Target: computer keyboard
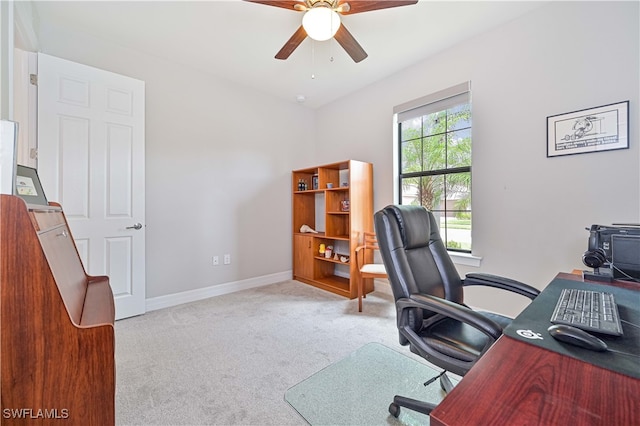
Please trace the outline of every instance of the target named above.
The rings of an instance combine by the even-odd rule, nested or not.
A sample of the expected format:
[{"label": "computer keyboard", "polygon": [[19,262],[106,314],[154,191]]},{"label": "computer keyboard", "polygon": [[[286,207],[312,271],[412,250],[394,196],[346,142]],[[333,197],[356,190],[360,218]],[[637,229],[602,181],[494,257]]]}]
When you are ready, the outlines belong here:
[{"label": "computer keyboard", "polygon": [[588,331],[618,336],[623,335],[618,309],[612,294],[604,292],[574,289],[563,289],[555,308],[550,321],[555,324],[567,324]]}]

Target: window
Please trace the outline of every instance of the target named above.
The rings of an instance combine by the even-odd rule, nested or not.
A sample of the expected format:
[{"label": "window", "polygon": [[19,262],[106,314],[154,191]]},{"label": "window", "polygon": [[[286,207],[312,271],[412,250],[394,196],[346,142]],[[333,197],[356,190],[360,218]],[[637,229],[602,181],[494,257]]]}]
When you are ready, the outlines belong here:
[{"label": "window", "polygon": [[398,160],[398,191],[400,204],[422,205],[431,210],[439,221],[440,232],[448,250],[471,253],[471,179],[472,141],[471,132],[472,122],[469,83],[465,83],[403,105],[394,110],[397,114]]}]

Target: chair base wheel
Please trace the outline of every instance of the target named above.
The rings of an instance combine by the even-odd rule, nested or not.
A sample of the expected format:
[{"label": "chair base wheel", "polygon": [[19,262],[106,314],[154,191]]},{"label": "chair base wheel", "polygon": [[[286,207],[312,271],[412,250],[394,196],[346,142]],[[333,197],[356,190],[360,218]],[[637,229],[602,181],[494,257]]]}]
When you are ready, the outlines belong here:
[{"label": "chair base wheel", "polygon": [[394,403],[391,403],[389,406],[389,412],[393,417],[398,418],[400,414],[400,406]]}]

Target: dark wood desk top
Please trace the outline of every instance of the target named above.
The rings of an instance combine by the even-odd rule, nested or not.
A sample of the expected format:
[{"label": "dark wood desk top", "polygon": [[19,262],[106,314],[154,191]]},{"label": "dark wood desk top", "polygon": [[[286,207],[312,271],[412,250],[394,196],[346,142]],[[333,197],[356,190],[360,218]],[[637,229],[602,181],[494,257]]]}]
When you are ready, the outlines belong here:
[{"label": "dark wood desk top", "polygon": [[[521,342],[503,335],[466,375],[463,379],[431,414],[431,424],[444,426],[463,425],[621,425],[640,425],[640,381],[566,356]],[[581,275],[559,274],[559,278],[582,280]],[[637,284],[615,282],[622,287],[638,288]]]}]

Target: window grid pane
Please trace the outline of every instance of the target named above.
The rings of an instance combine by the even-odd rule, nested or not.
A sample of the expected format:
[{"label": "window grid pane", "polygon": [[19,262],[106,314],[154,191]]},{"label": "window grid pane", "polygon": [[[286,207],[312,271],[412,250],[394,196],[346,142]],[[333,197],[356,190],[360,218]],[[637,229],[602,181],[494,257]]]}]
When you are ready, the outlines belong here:
[{"label": "window grid pane", "polygon": [[418,139],[414,139],[401,143],[401,156],[402,162],[401,164],[402,174],[414,172],[418,172],[422,170],[422,141],[419,137]]},{"label": "window grid pane", "polygon": [[433,212],[437,220],[443,240],[448,249],[471,252],[471,113],[470,104],[466,103],[404,121],[399,123],[401,176],[401,204],[422,205]]},{"label": "window grid pane", "polygon": [[424,137],[422,150],[423,164],[422,171],[431,171],[445,169],[447,166],[447,143],[446,134],[441,134],[437,135]]}]

